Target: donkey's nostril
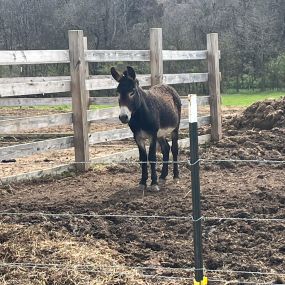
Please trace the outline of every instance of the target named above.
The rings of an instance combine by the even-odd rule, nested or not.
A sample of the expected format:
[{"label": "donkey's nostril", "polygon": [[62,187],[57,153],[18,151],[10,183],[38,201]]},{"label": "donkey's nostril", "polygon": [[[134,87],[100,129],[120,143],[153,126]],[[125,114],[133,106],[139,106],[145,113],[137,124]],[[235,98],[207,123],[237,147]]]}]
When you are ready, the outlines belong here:
[{"label": "donkey's nostril", "polygon": [[124,114],[122,115],[120,115],[119,118],[122,123],[127,123],[128,121],[128,115]]}]

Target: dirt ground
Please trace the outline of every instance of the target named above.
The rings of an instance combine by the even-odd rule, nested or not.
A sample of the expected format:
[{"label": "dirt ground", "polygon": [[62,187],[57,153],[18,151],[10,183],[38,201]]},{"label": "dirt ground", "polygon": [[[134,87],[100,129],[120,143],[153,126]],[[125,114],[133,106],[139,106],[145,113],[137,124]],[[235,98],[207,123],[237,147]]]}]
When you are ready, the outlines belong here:
[{"label": "dirt ground", "polygon": [[[140,173],[139,166],[135,164],[97,165],[88,173],[38,182],[5,186],[0,189],[0,257],[2,262],[18,263],[16,267],[0,266],[0,284],[106,284],[110,285],[149,284],[193,284],[193,232],[191,219],[178,219],[164,218],[171,216],[182,217],[191,216],[192,208],[190,186],[191,180],[189,166],[183,162],[180,166],[181,173],[179,183],[174,183],[171,176],[159,192],[146,191],[142,192],[137,189]],[[276,162],[285,158],[285,126],[279,126],[266,130],[243,126],[236,123],[245,115],[236,115],[232,113],[224,117],[224,137],[221,141],[200,148],[201,170],[202,216],[216,218],[203,220],[204,265],[211,284],[284,284],[285,270],[285,164]],[[131,215],[164,216],[160,218],[100,217],[91,217],[95,214],[110,215]],[[213,161],[217,159],[260,160],[272,160],[266,163],[223,161]],[[246,219],[279,219],[274,221],[222,220],[223,217]],[[180,154],[181,161],[185,161],[189,155],[186,150]],[[18,212],[35,213],[27,215],[12,215]],[[260,272],[265,274],[250,274],[245,272]],[[79,214],[62,216],[60,213]],[[38,213],[54,214],[49,217]],[[3,211],[11,213],[3,215]]]}]

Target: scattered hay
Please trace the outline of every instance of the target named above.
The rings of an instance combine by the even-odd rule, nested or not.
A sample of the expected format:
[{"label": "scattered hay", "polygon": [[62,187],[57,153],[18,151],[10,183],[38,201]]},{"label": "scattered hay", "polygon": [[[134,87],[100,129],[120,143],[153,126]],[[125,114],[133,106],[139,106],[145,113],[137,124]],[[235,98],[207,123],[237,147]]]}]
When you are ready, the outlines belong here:
[{"label": "scattered hay", "polygon": [[95,240],[88,236],[81,237],[80,242],[69,234],[62,231],[61,232],[50,230],[46,227],[41,227],[37,225],[26,226],[22,225],[11,225],[0,223],[0,253],[1,263],[17,264],[17,266],[0,266],[0,283],[4,285],[16,284],[21,285],[72,285],[70,284],[85,285],[125,285],[132,284],[136,285],[145,284],[135,270],[131,270],[124,266],[124,259],[115,251],[110,248],[105,241]]}]

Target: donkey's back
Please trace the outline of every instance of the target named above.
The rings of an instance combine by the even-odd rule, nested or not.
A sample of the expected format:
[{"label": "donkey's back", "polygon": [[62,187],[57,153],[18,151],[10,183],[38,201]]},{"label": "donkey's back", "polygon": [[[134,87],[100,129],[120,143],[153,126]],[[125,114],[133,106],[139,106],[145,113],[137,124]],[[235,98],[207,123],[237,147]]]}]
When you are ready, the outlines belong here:
[{"label": "donkey's back", "polygon": [[155,116],[157,121],[159,124],[159,128],[168,128],[173,127],[173,129],[178,128],[180,123],[181,113],[181,102],[179,94],[177,93],[175,89],[167,85],[163,84],[159,84],[154,86],[150,88],[148,92],[146,92],[145,101],[151,113]]}]

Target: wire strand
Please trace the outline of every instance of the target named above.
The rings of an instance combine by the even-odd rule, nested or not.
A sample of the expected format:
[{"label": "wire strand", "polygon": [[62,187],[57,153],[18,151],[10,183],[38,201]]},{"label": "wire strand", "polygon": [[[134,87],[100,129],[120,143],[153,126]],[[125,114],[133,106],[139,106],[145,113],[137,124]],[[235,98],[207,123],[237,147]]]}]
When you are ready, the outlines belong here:
[{"label": "wire strand", "polygon": [[[259,275],[272,275],[285,276],[285,273],[275,272],[264,272],[254,271],[236,270],[228,270],[218,269],[214,270],[203,268],[206,272],[220,273],[224,273],[241,274]],[[194,269],[197,270],[203,270],[201,269]]]},{"label": "wire strand", "polygon": [[225,220],[234,221],[248,221],[271,222],[281,222],[281,223],[285,222],[285,219],[273,218],[249,218],[227,217],[212,217],[202,216],[198,219],[194,219],[193,216],[178,216],[156,215],[138,215],[116,214],[99,214],[77,213],[79,214],[73,213],[54,213],[32,212],[0,212],[0,216],[6,216],[4,215],[13,216],[35,216],[58,217],[75,217],[98,218],[118,218],[141,219],[158,219],[181,220],[190,220],[196,222],[202,220],[210,220],[227,221]]},{"label": "wire strand", "polygon": [[[104,266],[100,267],[100,270],[107,269],[121,269],[123,268],[131,270],[159,270],[166,271],[164,270],[175,271],[184,271],[191,272],[204,270],[206,274],[208,272],[215,273],[219,273],[242,274],[255,275],[270,276],[285,276],[285,273],[275,272],[264,272],[256,271],[234,270],[214,270],[203,268],[197,268],[199,269],[191,268],[177,268],[167,267],[149,266],[151,267],[145,266]],[[39,268],[56,268],[63,269],[61,268],[73,270],[75,269],[79,271],[93,272],[95,269],[89,269],[93,266],[90,264],[76,264],[67,266],[61,263],[8,263],[2,262],[4,263],[0,263],[0,267],[16,267]],[[155,276],[162,276],[160,275],[152,275]],[[176,278],[178,277],[173,277]]]},{"label": "wire strand", "polygon": [[[180,160],[176,161],[172,160],[164,161],[158,160],[160,161],[143,161],[143,162],[135,160],[136,161],[129,161],[125,160],[117,161],[109,162],[111,161],[90,161],[86,162],[66,161],[39,161],[35,163],[44,164],[76,164],[74,165],[81,164],[89,164],[94,165],[98,164],[101,165],[108,164],[106,165],[119,164],[142,164],[155,163],[159,164],[168,163],[184,164],[186,163],[191,166],[196,164],[200,162],[205,163],[216,163],[225,162],[240,163],[244,163],[277,164],[285,164],[285,160],[272,160],[266,159],[262,160],[258,159],[257,160],[249,159],[207,159],[201,158],[199,159],[193,163],[190,162],[190,160]],[[0,166],[9,164],[13,163],[14,164],[26,165],[30,165],[30,163],[24,162],[10,161],[12,162],[0,162]]]}]

